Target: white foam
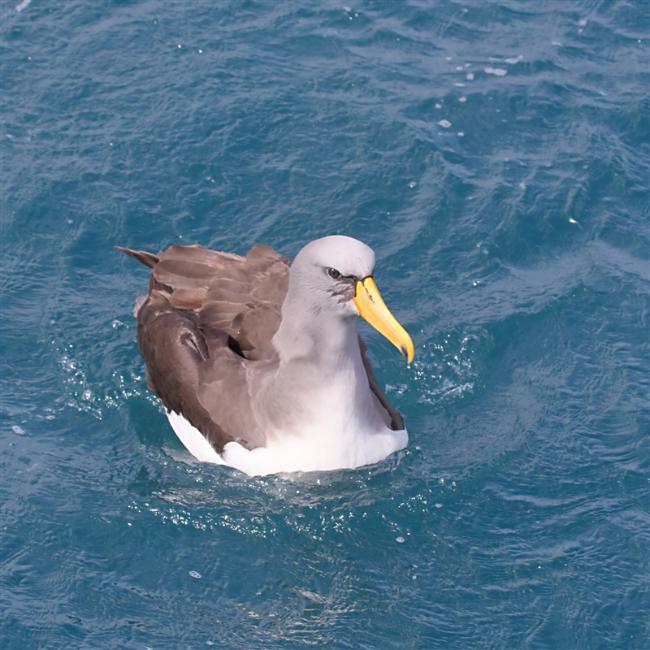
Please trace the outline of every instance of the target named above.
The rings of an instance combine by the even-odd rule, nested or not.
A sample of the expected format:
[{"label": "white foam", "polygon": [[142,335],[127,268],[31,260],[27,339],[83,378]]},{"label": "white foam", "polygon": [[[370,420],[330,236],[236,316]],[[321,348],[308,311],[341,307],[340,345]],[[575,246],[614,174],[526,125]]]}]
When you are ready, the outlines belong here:
[{"label": "white foam", "polygon": [[31,3],[32,0],[22,0],[17,6],[16,4],[15,11],[17,12],[21,12],[27,8]]}]

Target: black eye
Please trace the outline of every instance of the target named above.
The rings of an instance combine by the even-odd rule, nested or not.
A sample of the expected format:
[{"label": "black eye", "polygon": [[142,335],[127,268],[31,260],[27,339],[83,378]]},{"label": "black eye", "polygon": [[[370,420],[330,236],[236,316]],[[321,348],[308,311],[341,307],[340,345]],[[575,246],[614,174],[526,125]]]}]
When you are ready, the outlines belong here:
[{"label": "black eye", "polygon": [[327,273],[332,279],[337,280],[341,278],[341,273],[335,269],[330,267],[329,266],[326,270]]}]

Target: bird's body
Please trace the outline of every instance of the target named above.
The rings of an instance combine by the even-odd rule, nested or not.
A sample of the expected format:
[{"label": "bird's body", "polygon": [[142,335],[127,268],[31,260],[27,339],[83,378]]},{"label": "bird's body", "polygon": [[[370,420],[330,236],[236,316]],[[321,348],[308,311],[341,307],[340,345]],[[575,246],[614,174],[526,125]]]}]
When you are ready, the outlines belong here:
[{"label": "bird's body", "polygon": [[[212,251],[198,246],[173,246],[159,255],[121,249],[152,268],[149,293],[137,310],[139,346],[147,365],[148,383],[165,404],[172,427],[188,450],[201,460],[226,464],[251,474],[350,468],[373,463],[406,446],[408,439],[401,416],[390,404],[374,378],[356,329],[356,315],[366,309],[374,313],[366,318],[379,329],[389,328],[391,341],[403,348],[401,336],[406,334],[384,306],[371,278],[375,254],[362,243],[347,237],[329,237],[309,243],[291,264],[267,246],[255,246],[245,257]],[[379,308],[377,318],[392,319],[378,324],[371,319]]]}]

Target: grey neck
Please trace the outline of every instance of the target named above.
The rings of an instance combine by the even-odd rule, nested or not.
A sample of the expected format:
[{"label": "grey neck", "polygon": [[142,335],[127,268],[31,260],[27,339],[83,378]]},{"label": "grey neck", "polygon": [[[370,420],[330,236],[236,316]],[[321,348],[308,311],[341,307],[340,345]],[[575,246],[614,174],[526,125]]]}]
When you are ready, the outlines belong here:
[{"label": "grey neck", "polygon": [[324,369],[339,368],[359,355],[357,325],[355,316],[345,317],[336,312],[324,310],[300,301],[293,300],[289,293],[283,304],[281,324],[273,339],[273,344],[279,356],[281,365],[295,361],[308,361]]},{"label": "grey neck", "polygon": [[272,341],[279,357],[279,364],[276,372],[268,376],[258,395],[258,406],[264,418],[275,430],[307,435],[311,432],[327,430],[343,432],[355,427],[365,430],[381,429],[384,425],[374,405],[359,345],[356,316],[345,317],[339,312],[322,308],[316,313],[317,307],[303,299],[294,301],[290,291],[283,304],[281,325]]}]

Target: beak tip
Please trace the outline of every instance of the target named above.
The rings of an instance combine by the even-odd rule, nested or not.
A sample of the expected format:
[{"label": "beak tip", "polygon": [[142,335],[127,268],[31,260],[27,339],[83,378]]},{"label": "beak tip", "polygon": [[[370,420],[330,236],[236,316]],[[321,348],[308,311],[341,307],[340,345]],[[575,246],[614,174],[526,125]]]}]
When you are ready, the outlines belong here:
[{"label": "beak tip", "polygon": [[415,354],[414,348],[408,349],[403,345],[399,347],[401,352],[402,353],[406,360],[408,365],[409,365],[413,362]]}]

